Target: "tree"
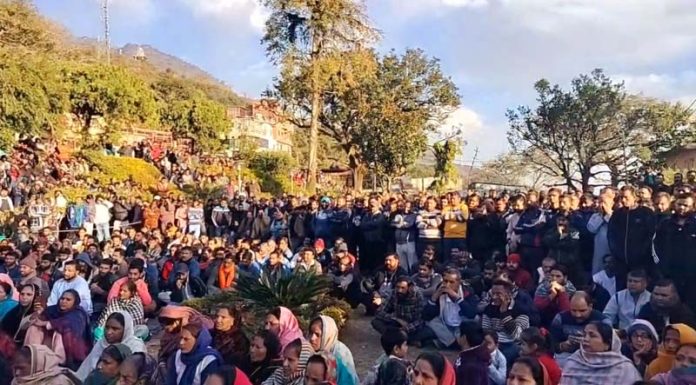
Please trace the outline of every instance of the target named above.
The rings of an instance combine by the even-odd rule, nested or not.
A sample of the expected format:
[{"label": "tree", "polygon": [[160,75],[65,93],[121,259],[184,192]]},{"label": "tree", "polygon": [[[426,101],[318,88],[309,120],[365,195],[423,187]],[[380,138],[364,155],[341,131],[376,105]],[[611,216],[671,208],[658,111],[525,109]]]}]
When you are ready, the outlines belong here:
[{"label": "tree", "polygon": [[295,164],[294,160],[287,152],[273,151],[259,151],[249,162],[249,168],[261,182],[261,186],[262,190],[274,194],[284,193],[292,190],[292,182],[290,174]]},{"label": "tree", "polygon": [[147,84],[129,72],[125,68],[98,64],[84,64],[71,62],[63,68],[63,75],[67,84],[69,96],[70,109],[81,121],[85,129],[90,128],[93,116],[102,116],[111,123],[119,124],[140,123],[149,125],[157,123],[158,118],[157,107],[154,94]]},{"label": "tree", "polygon": [[534,164],[527,161],[520,155],[513,153],[505,153],[492,160],[486,162],[476,170],[473,179],[475,182],[508,185],[512,185],[525,186],[537,189],[541,187],[543,183],[548,181],[548,178],[542,170]]},{"label": "tree", "polygon": [[449,140],[445,140],[444,142],[435,143],[432,147],[433,154],[435,158],[435,174],[436,180],[433,187],[437,190],[445,188],[456,178],[457,172],[454,161],[459,152],[459,146],[455,145],[455,143]]},{"label": "tree", "polygon": [[67,105],[67,95],[60,79],[60,73],[54,63],[40,56],[19,54],[15,55],[0,49],[0,128],[4,133],[1,145],[6,151],[12,144],[12,133],[35,135],[43,133],[52,128]]},{"label": "tree", "polygon": [[[350,0],[263,0],[262,4],[271,10],[271,14],[266,24],[266,30],[263,41],[266,45],[269,57],[276,63],[285,66],[283,74],[295,77],[299,74],[303,74],[303,79],[310,89],[309,100],[309,152],[308,181],[309,189],[314,190],[316,182],[319,123],[320,115],[323,108],[322,101],[325,85],[323,81],[321,71],[328,68],[323,62],[329,55],[352,50],[377,39],[377,32],[370,25],[363,5],[360,1]],[[291,103],[295,99],[289,98]]]},{"label": "tree", "polygon": [[173,133],[178,136],[195,139],[196,143],[204,152],[215,152],[222,148],[224,138],[231,128],[231,122],[227,115],[225,106],[208,98],[204,93],[185,80],[168,75],[162,75],[152,86],[156,96],[161,124],[166,127],[170,127]]},{"label": "tree", "polygon": [[600,70],[595,70],[589,75],[581,75],[573,80],[569,92],[563,91],[559,85],[551,86],[549,82],[543,79],[535,84],[539,106],[534,110],[524,105],[507,113],[510,124],[508,139],[514,151],[528,161],[540,167],[549,175],[562,177],[570,188],[577,182],[584,189],[590,188],[590,179],[600,173],[595,167],[601,164],[607,154],[621,150],[623,145],[620,118],[620,113],[625,96],[622,83],[615,83]]},{"label": "tree", "polygon": [[55,49],[64,33],[55,24],[51,23],[42,17],[33,6],[30,1],[24,0],[0,0],[0,47],[9,47],[22,50],[26,49],[40,51],[50,51]]}]

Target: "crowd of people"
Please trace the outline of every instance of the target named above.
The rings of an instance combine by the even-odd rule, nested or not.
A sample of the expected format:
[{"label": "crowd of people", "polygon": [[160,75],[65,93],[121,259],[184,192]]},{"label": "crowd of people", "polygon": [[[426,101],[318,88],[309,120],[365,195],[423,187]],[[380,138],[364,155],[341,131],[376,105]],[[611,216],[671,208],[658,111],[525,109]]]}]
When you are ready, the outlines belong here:
[{"label": "crowd of people", "polygon": [[[235,384],[525,385],[625,384],[696,384],[696,372],[696,215],[694,211],[695,172],[675,176],[673,185],[666,185],[660,173],[637,186],[605,187],[599,195],[553,188],[544,191],[387,194],[260,198],[258,185],[207,175],[223,188],[223,198],[191,199],[172,195],[167,184],[184,185],[203,177],[202,169],[191,166],[190,156],[140,145],[108,153],[145,158],[158,166],[164,175],[152,200],[118,191],[128,184],[97,188],[82,201],[68,202],[60,192],[63,180],[87,171],[81,162],[46,153],[36,141],[27,141],[3,161],[0,211],[24,211],[26,221],[0,242],[0,384],[128,384],[200,385]],[[358,374],[350,348],[340,341],[334,319],[319,315],[303,331],[293,311],[282,306],[268,312],[262,325],[244,325],[238,308],[224,305],[213,314],[202,314],[187,306],[185,301],[233,289],[241,274],[272,283],[295,274],[326,275],[331,283],[330,294],[364,310],[380,337],[383,353],[368,372]],[[155,323],[161,326],[159,349],[146,349]],[[48,184],[59,190],[48,199],[41,182],[54,173]],[[409,345],[425,350],[414,361],[408,355]],[[448,351],[460,353],[451,363]]]}]

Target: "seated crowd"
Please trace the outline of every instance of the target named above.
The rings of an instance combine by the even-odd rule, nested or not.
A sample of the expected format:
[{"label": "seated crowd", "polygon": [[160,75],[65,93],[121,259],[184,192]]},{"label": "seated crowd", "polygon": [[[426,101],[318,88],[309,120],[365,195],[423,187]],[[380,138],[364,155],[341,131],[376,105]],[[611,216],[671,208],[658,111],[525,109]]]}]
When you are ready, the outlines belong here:
[{"label": "seated crowd", "polygon": [[[451,193],[440,196],[371,195],[366,201],[348,194],[340,197],[256,199],[248,190],[205,203],[165,196],[145,205],[88,196],[83,227],[56,236],[44,231],[22,239],[11,237],[0,242],[0,384],[110,384],[217,385],[221,384],[456,385],[561,385],[618,383],[696,384],[696,248],[696,220],[692,188],[696,175],[690,173],[681,184],[603,189],[599,197],[554,189],[541,193]],[[223,305],[213,314],[202,314],[185,304],[189,300],[234,289],[241,274],[272,283],[298,273],[328,276],[330,294],[358,308],[361,304],[380,338],[383,353],[367,373],[358,373],[351,350],[341,341],[335,320],[321,315],[302,327],[295,314],[285,306],[272,309],[255,325],[244,325],[240,309]],[[409,345],[424,350],[413,362],[408,357]],[[148,350],[146,343],[154,336],[159,343]]]}]

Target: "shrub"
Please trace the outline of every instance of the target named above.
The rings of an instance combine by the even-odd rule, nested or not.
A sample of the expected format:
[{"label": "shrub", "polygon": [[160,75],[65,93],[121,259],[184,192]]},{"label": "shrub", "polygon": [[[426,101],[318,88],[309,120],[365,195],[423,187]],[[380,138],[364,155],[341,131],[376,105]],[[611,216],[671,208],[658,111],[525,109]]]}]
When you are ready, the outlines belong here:
[{"label": "shrub", "polygon": [[288,153],[277,151],[262,151],[257,153],[249,162],[249,168],[260,181],[261,189],[274,195],[280,194],[284,192],[291,191],[293,187],[290,175],[295,164],[294,158]]},{"label": "shrub", "polygon": [[133,178],[132,179],[145,189],[150,189],[155,187],[162,175],[155,166],[141,159],[126,157],[121,157],[109,156],[97,151],[83,151],[82,155],[90,165],[96,167],[99,171],[91,175],[102,184],[108,185],[112,180],[123,181]]}]

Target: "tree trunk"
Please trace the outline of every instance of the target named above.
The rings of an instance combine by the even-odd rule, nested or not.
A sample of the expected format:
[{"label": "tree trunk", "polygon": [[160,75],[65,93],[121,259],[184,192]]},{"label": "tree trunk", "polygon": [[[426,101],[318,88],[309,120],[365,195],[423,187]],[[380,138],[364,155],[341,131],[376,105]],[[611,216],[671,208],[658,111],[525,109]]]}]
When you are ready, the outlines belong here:
[{"label": "tree trunk", "polygon": [[320,101],[321,95],[319,91],[315,90],[312,94],[312,112],[310,128],[309,153],[308,178],[308,189],[311,195],[316,191],[317,173],[317,161],[318,139],[318,131],[320,108]]},{"label": "tree trunk", "polygon": [[348,158],[349,162],[349,166],[352,172],[353,184],[354,191],[361,192],[362,190],[364,178],[364,168],[360,161],[359,161],[355,155],[349,153]]},{"label": "tree trunk", "polygon": [[589,169],[585,171],[581,171],[582,186],[582,190],[583,192],[588,191],[592,190],[591,189],[589,181],[591,177],[591,173]]}]

